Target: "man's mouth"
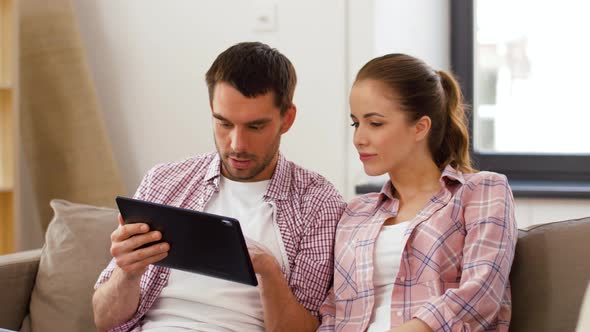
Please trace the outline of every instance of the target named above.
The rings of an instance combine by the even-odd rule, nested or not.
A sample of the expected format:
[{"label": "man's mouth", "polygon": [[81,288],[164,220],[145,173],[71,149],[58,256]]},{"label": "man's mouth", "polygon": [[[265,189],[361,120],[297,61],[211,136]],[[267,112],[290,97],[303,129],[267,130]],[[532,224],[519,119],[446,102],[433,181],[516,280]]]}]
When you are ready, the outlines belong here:
[{"label": "man's mouth", "polygon": [[252,162],[251,159],[228,157],[229,161],[232,166],[237,169],[246,169],[250,166]]}]

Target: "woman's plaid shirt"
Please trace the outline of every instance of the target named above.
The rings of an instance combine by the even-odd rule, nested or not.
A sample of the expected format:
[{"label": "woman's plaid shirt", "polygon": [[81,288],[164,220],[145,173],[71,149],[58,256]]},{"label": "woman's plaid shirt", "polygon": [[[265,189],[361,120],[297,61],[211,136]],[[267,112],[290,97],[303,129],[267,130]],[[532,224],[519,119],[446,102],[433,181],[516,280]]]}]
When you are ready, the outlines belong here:
[{"label": "woman's plaid shirt", "polygon": [[[447,166],[441,177],[442,188],[412,221],[404,236],[404,248],[392,295],[391,316],[391,326],[396,327],[416,317],[427,323],[434,331],[508,331],[511,313],[511,299],[508,279],[517,239],[517,229],[514,218],[513,197],[505,176],[489,172],[463,174]],[[380,192],[361,196],[349,204],[337,229],[335,250],[334,285],[320,310],[323,320],[319,331],[363,331],[367,328],[374,305],[374,291],[373,278],[375,242],[384,221],[398,213],[399,201],[394,198],[392,185],[389,181]]]}]

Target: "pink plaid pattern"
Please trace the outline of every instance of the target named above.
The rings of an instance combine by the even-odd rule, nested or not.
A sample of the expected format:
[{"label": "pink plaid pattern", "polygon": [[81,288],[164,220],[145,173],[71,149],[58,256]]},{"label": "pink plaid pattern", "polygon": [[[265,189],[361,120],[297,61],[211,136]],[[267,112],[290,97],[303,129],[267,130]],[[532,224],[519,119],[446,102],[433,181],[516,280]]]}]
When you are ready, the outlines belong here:
[{"label": "pink plaid pattern", "polygon": [[[435,331],[508,331],[511,313],[511,301],[508,277],[513,259],[517,236],[513,207],[513,197],[505,176],[489,172],[463,174],[448,166],[443,172],[440,180],[443,187],[412,221],[404,236],[404,248],[392,295],[391,316],[391,326],[396,327],[415,317],[424,321]],[[338,226],[336,236],[334,285],[320,310],[323,320],[319,331],[363,331],[367,328],[374,305],[373,264],[375,242],[383,222],[397,214],[399,201],[393,197],[393,187],[389,181],[379,193],[367,194],[352,201],[348,206]]]},{"label": "pink plaid pattern", "polygon": [[[271,179],[264,200],[276,205],[276,218],[287,254],[290,270],[285,276],[293,293],[300,303],[319,318],[318,310],[326,295],[331,281],[333,270],[333,245],[336,226],[346,206],[342,198],[332,184],[316,173],[306,170],[287,160],[280,154],[276,169]],[[148,172],[137,191],[136,198],[153,202],[202,211],[215,192],[219,191],[220,159],[217,152],[186,159],[180,162],[157,165]],[[141,279],[141,297],[139,307],[133,319],[110,331],[141,331],[140,320],[151,307],[167,283],[170,275],[170,269],[151,265]],[[108,279],[116,265],[112,260],[101,274],[95,286],[97,288]]]}]

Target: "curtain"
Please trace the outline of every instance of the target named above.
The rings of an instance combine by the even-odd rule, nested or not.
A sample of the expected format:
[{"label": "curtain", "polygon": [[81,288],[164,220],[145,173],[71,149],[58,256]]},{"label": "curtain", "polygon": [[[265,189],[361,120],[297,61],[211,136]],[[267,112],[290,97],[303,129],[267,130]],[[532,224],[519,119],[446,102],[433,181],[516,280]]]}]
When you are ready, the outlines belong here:
[{"label": "curtain", "polygon": [[114,206],[114,196],[127,193],[124,189],[108,138],[85,56],[71,0],[20,0],[20,35],[20,119],[22,148],[32,189],[32,199],[22,204],[36,204],[44,231],[52,216],[49,201],[55,197],[81,203],[104,206]]}]

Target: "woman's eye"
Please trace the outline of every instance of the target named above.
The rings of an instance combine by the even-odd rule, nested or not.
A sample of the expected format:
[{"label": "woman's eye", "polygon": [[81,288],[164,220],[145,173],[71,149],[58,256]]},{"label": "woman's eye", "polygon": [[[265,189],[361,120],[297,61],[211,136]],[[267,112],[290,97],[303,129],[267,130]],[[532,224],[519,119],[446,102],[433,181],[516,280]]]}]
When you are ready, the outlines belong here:
[{"label": "woman's eye", "polygon": [[372,124],[370,125],[374,127],[378,127],[382,126],[382,123],[374,122],[369,123]]},{"label": "woman's eye", "polygon": [[358,122],[354,122],[350,125],[353,126],[351,127],[358,128],[359,124]]}]

